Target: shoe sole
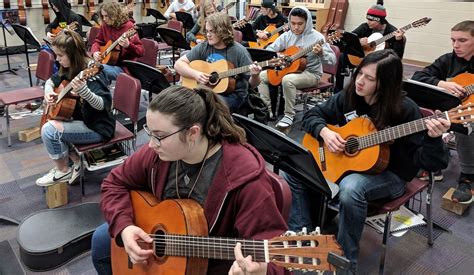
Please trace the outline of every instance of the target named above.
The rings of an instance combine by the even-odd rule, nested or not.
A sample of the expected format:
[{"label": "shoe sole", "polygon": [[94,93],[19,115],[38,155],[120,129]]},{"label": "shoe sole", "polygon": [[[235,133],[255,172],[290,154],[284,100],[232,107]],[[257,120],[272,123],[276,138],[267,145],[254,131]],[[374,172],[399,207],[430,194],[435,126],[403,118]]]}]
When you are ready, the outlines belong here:
[{"label": "shoe sole", "polygon": [[453,202],[461,204],[471,204],[473,200],[473,199],[472,197],[469,201],[461,202],[457,201],[453,199],[451,199]]}]

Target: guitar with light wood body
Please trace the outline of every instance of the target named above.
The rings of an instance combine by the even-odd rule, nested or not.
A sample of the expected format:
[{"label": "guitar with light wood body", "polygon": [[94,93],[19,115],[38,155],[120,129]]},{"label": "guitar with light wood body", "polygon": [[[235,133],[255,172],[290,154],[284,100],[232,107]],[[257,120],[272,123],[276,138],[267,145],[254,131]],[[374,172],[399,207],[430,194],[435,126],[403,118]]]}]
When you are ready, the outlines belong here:
[{"label": "guitar with light wood body", "polygon": [[402,137],[426,130],[425,120],[432,118],[442,118],[450,120],[452,123],[465,125],[474,121],[474,104],[470,103],[466,105],[462,105],[445,112],[416,120],[396,126],[377,131],[373,123],[368,118],[360,117],[353,120],[341,127],[330,125],[326,125],[329,129],[339,134],[346,142],[344,152],[340,152],[334,153],[329,151],[322,138],[315,138],[310,134],[306,132],[302,142],[303,146],[311,152],[325,178],[330,181],[336,183],[342,179],[345,175],[351,172],[360,172],[372,174],[376,174],[382,172],[387,167],[390,157],[389,142]]}]

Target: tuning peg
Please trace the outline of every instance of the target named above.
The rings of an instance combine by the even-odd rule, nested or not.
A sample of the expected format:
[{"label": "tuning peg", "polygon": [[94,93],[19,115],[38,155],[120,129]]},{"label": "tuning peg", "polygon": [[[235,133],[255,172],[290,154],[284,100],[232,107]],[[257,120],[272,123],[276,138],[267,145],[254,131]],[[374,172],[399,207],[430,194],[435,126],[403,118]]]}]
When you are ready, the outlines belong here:
[{"label": "tuning peg", "polygon": [[307,235],[307,228],[305,227],[304,226],[300,232],[299,231],[297,235],[302,236],[303,235]]},{"label": "tuning peg", "polygon": [[297,235],[296,232],[288,230],[289,231],[287,231],[282,235],[285,236],[296,236]]},{"label": "tuning peg", "polygon": [[321,235],[320,228],[321,227],[316,227],[315,230],[310,233],[310,235]]}]

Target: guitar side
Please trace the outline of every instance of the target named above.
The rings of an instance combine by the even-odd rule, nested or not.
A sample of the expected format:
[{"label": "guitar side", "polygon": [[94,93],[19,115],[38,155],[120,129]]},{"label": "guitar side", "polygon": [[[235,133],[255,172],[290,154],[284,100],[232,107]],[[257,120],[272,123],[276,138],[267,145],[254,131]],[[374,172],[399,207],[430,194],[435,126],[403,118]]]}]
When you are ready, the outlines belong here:
[{"label": "guitar side", "polygon": [[[161,202],[159,205],[157,199],[147,192],[131,191],[130,194],[135,216],[135,224],[146,232],[152,234],[160,231],[171,234],[202,236],[207,236],[208,232],[207,224],[201,207],[196,207],[197,202],[190,200],[169,200]],[[128,265],[128,256],[123,247],[119,247],[113,238],[111,244],[112,262],[113,274],[155,274],[164,275],[187,274],[206,274],[207,268],[207,259],[166,256],[151,256],[146,265],[140,264],[136,264],[129,268]],[[156,222],[161,220],[163,223]]]},{"label": "guitar side", "polygon": [[[292,73],[303,72],[306,66],[306,58],[301,58],[292,62],[291,65],[280,70],[269,69],[267,70],[267,74],[268,80],[271,85],[276,86],[280,85],[283,77],[288,74]],[[291,46],[282,53],[287,56],[291,56],[299,52],[300,50],[299,48],[295,46]]]},{"label": "guitar side", "polygon": [[[328,180],[335,183],[341,180],[342,177],[350,172],[361,172],[374,174],[382,172],[388,164],[390,153],[389,148],[387,144],[378,145],[363,149],[352,154],[345,153],[330,153],[325,144],[321,144],[319,140],[307,133],[304,137],[302,142],[303,146],[309,150],[312,154],[327,181]],[[375,127],[369,119],[365,118],[356,118],[342,127],[327,125],[329,129],[341,135],[342,138],[346,140],[351,137],[356,137],[363,136],[376,131]]]}]

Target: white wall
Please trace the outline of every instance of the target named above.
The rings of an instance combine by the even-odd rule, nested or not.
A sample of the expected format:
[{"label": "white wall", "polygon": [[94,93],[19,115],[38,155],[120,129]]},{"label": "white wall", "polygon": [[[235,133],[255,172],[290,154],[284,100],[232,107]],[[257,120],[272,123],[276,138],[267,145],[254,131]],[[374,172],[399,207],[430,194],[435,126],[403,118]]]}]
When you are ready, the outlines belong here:
[{"label": "white wall", "polygon": [[[409,24],[414,21],[424,17],[429,17],[433,20],[427,25],[420,28],[412,28],[406,32],[407,41],[404,58],[407,59],[431,63],[438,57],[443,54],[451,51],[450,30],[456,23],[466,20],[474,20],[474,5],[473,1],[453,1],[441,0],[437,1],[415,0],[385,0],[384,5],[387,10],[387,20],[396,27],[402,27]],[[349,0],[349,7],[345,23],[345,29],[350,31],[354,29],[366,20],[365,17],[367,11],[370,6],[376,3],[376,0],[371,1],[361,0]]]}]

